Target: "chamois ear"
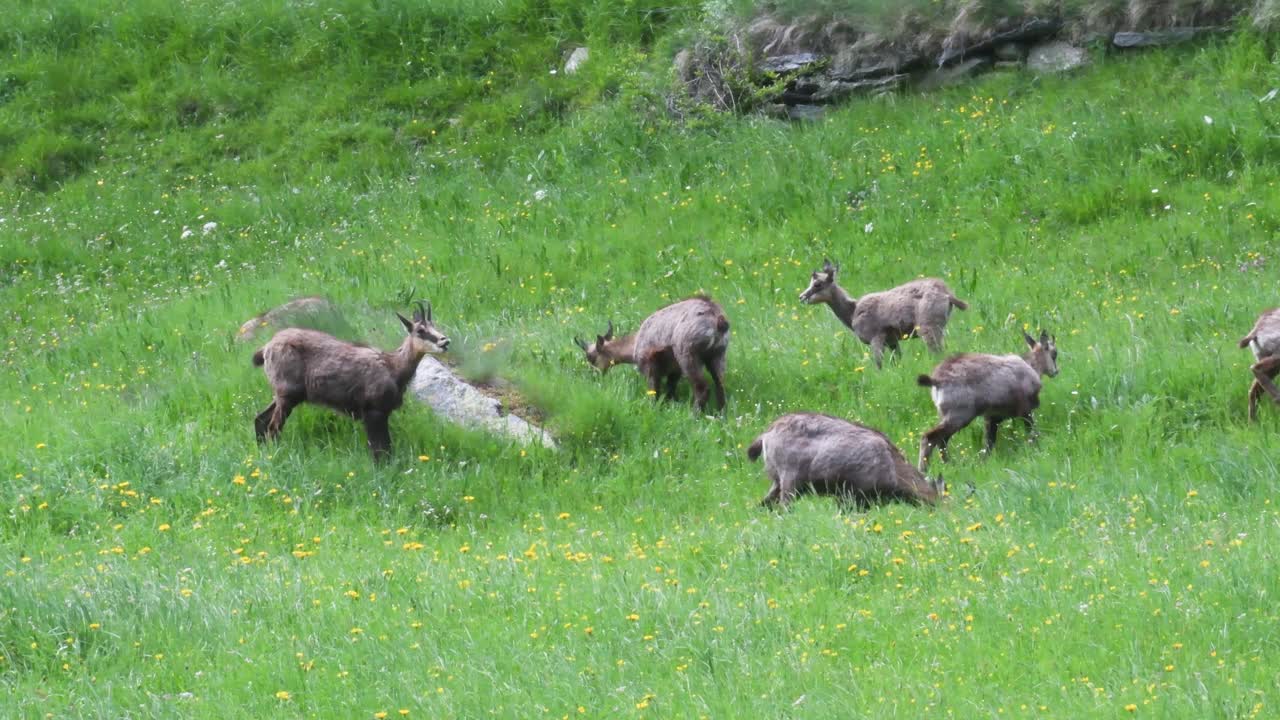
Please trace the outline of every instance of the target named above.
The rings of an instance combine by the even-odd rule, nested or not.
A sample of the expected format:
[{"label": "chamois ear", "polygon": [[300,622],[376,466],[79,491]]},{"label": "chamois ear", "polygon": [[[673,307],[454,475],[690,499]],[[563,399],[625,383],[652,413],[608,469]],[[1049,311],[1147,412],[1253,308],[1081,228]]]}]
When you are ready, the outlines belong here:
[{"label": "chamois ear", "polygon": [[824,258],[824,264],[822,270],[825,274],[826,273],[834,275],[838,270],[838,266],[832,264],[828,258]]},{"label": "chamois ear", "polygon": [[607,339],[604,335],[597,335],[596,346],[598,350],[602,349]]},{"label": "chamois ear", "polygon": [[1049,341],[1049,334],[1042,329],[1040,333],[1039,341],[1041,345],[1047,345]]},{"label": "chamois ear", "polygon": [[414,325],[411,321],[407,319],[399,313],[397,311],[395,314],[402,323],[407,331],[411,333],[413,329]]},{"label": "chamois ear", "polygon": [[1023,333],[1024,339],[1028,346],[1034,348],[1036,345],[1036,340],[1024,330]]}]

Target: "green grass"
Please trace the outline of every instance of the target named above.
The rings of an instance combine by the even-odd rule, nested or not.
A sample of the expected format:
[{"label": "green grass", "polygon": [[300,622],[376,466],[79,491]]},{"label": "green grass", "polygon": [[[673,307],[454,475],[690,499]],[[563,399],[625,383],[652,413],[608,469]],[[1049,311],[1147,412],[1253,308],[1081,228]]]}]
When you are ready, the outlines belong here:
[{"label": "green grass", "polygon": [[[264,43],[226,40],[206,68],[187,49],[168,55],[154,31],[188,22],[159,1],[108,19],[109,2],[86,3],[45,27],[51,5],[29,2],[10,12],[0,76],[29,78],[0,105],[8,138],[20,127],[60,137],[71,117],[96,122],[81,168],[42,185],[11,176],[0,188],[1,391],[5,449],[0,455],[0,715],[7,717],[225,717],[230,706],[251,717],[579,717],[1126,717],[1268,717],[1277,713],[1278,408],[1245,422],[1249,354],[1234,345],[1274,296],[1280,222],[1278,103],[1257,100],[1280,83],[1274,38],[1243,33],[1193,50],[1117,58],[1069,79],[996,74],[963,89],[858,102],[806,127],[718,116],[686,128],[664,118],[659,93],[671,25],[637,21],[618,36],[582,20],[596,63],[587,78],[548,75],[560,58],[559,6],[520,5],[545,23],[515,42],[530,54],[494,76],[495,92],[430,115],[477,119],[415,150],[397,142],[382,105],[346,101],[398,93],[394,47],[366,62],[359,27],[321,32],[311,21],[344,4],[195,4],[190,27],[295,28],[286,54],[313,47],[319,71],[258,63]],[[926,274],[944,277],[972,309],[953,315],[947,343],[955,351],[1016,352],[1024,326],[1057,334],[1062,375],[1045,383],[1036,447],[1009,428],[992,458],[979,460],[980,426],[957,435],[946,477],[961,492],[934,510],[892,504],[857,515],[812,498],[779,515],[755,507],[768,483],[742,450],[777,414],[806,408],[881,427],[911,456],[935,412],[914,378],[936,362],[917,341],[881,373],[828,311],[795,300],[825,255],[842,264],[843,285],[858,294]],[[323,292],[340,304],[360,340],[398,343],[397,299],[410,287],[429,299],[463,361],[503,369],[547,415],[562,450],[522,449],[445,424],[416,402],[393,415],[394,460],[376,468],[354,423],[316,408],[300,408],[276,445],[255,445],[251,418],[269,401],[267,383],[233,335],[242,321],[292,296]],[[696,418],[684,404],[653,406],[636,372],[592,373],[570,339],[615,325],[632,329],[655,307],[701,290],[721,300],[733,323],[726,418]],[[190,127],[151,114],[178,96],[172,77],[201,66],[189,85],[238,107]],[[575,99],[561,111],[520,126],[514,98],[534,86]],[[84,66],[90,56],[117,73],[154,65],[151,85],[117,92]],[[432,6],[455,22],[514,10],[512,4]],[[588,20],[635,4],[597,3]],[[514,25],[464,39],[517,35]],[[81,91],[46,78],[81,76]]]}]

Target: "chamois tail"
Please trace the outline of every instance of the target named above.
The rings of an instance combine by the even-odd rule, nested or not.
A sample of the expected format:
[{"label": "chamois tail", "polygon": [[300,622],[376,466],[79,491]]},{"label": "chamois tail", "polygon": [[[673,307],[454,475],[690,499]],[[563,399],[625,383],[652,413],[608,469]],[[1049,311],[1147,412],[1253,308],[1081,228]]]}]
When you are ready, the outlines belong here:
[{"label": "chamois tail", "polygon": [[763,451],[763,434],[755,439],[747,449],[747,456],[750,461],[756,461],[761,455]]},{"label": "chamois tail", "polygon": [[918,385],[925,387],[933,387],[935,384],[933,379],[929,375],[925,374],[920,374],[917,378]]},{"label": "chamois tail", "polygon": [[265,361],[264,358],[263,350],[259,348],[254,354],[252,358],[253,365],[257,367],[263,366]]},{"label": "chamois tail", "polygon": [[950,296],[949,301],[951,305],[960,310],[967,310],[969,306],[967,303],[961,300],[954,296]]},{"label": "chamois tail", "polygon": [[1239,342],[1239,348],[1245,348],[1249,346],[1251,342],[1255,339],[1255,335],[1251,334],[1243,338]]}]

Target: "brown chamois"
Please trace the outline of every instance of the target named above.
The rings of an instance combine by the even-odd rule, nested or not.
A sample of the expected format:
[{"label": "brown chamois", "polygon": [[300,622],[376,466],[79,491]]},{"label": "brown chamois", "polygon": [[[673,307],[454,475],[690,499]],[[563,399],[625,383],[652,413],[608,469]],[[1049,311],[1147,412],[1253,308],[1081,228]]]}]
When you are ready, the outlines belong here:
[{"label": "brown chamois", "polygon": [[827,415],[807,413],[781,415],[747,449],[747,457],[753,461],[762,456],[765,460],[765,470],[772,484],[761,504],[766,507],[777,505],[785,507],[800,494],[835,495],[842,504],[853,503],[864,508],[874,502],[900,500],[915,503],[934,504],[944,495],[945,485],[941,478],[931,482],[908,462],[901,451],[882,433],[874,429]]},{"label": "brown chamois", "polygon": [[575,337],[574,343],[583,350],[589,363],[605,373],[615,364],[635,364],[646,380],[648,389],[659,399],[664,378],[667,399],[674,399],[680,376],[686,376],[693,386],[694,404],[699,411],[704,411],[708,398],[708,387],[703,374],[704,366],[710,374],[719,407],[723,412],[726,405],[723,377],[725,373],[730,324],[721,307],[707,296],[696,296],[657,310],[643,321],[636,333],[615,339],[611,320],[605,334],[598,335],[594,343],[589,344]]},{"label": "brown chamois", "polygon": [[932,353],[942,353],[945,328],[952,308],[967,309],[968,304],[958,299],[943,280],[932,278],[917,279],[886,291],[869,293],[856,300],[835,282],[838,268],[825,258],[823,268],[812,273],[810,285],[798,298],[806,304],[827,303],[840,321],[850,328],[861,341],[870,345],[876,367],[881,368],[885,346],[900,355],[899,340],[908,337],[922,337]]},{"label": "brown chamois", "polygon": [[258,441],[277,437],[291,412],[301,402],[323,405],[364,422],[369,447],[376,461],[384,459],[390,453],[389,415],[401,405],[404,392],[423,357],[432,345],[445,351],[451,341],[433,325],[430,304],[424,307],[420,301],[411,321],[396,313],[408,334],[397,350],[386,352],[367,346],[346,342],[319,331],[295,328],[280,330],[253,356],[253,365],[262,367],[272,386],[274,401],[254,419]]},{"label": "brown chamois", "polygon": [[1248,394],[1248,416],[1250,421],[1256,420],[1258,401],[1264,391],[1271,397],[1274,402],[1280,403],[1280,391],[1272,381],[1280,372],[1280,307],[1263,312],[1249,333],[1239,341],[1239,348],[1250,347],[1257,361],[1249,368],[1255,377]]},{"label": "brown chamois", "polygon": [[1030,350],[1022,355],[957,354],[946,359],[934,369],[932,375],[918,375],[918,384],[930,388],[931,396],[940,416],[940,423],[923,434],[919,456],[919,469],[924,472],[933,449],[939,446],[944,461],[948,460],[947,447],[950,438],[977,417],[982,416],[986,418],[985,453],[991,453],[996,440],[997,426],[1001,421],[1016,417],[1024,421],[1030,439],[1034,439],[1036,433],[1033,415],[1038,406],[1042,375],[1053,377],[1058,374],[1056,340],[1042,330],[1038,340],[1023,331],[1023,336]]}]

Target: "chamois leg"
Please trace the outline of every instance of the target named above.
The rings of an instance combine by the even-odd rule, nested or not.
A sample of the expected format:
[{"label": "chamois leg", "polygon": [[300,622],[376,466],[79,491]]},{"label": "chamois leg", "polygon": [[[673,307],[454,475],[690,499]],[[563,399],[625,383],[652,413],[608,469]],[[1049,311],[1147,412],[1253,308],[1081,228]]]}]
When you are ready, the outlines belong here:
[{"label": "chamois leg", "polygon": [[779,488],[777,506],[785,510],[796,498],[798,494],[795,488],[795,484],[794,477],[784,476],[780,476],[778,484]]},{"label": "chamois leg", "polygon": [[694,404],[698,412],[702,412],[705,408],[709,394],[709,389],[703,372],[702,363],[695,358],[683,356],[676,358],[681,371],[689,380],[693,388],[694,396]]},{"label": "chamois leg", "polygon": [[886,346],[892,354],[892,360],[896,362],[901,362],[902,357],[901,340],[896,336],[890,336],[886,338]]},{"label": "chamois leg", "polygon": [[771,485],[766,495],[762,500],[760,504],[762,507],[769,508],[776,506],[779,500],[781,492],[781,484],[777,473],[771,470],[767,473],[771,481]]},{"label": "chamois leg", "polygon": [[885,344],[885,338],[879,334],[871,340],[870,345],[873,360],[877,369],[882,369],[883,365],[882,361]]},{"label": "chamois leg", "polygon": [[984,455],[989,455],[993,452],[997,437],[997,431],[1000,420],[991,417],[986,418]]},{"label": "chamois leg", "polygon": [[1257,382],[1262,388],[1276,403],[1280,403],[1280,391],[1273,382],[1273,378],[1280,373],[1280,356],[1269,356],[1255,363],[1251,368]]},{"label": "chamois leg", "polygon": [[266,425],[265,432],[266,437],[273,440],[279,435],[287,419],[296,405],[301,401],[296,398],[289,396],[277,396],[272,404],[274,408]]},{"label": "chamois leg", "polygon": [[1021,418],[1026,429],[1028,442],[1033,443],[1037,441],[1039,435],[1037,427],[1035,423],[1033,413],[1031,412],[1026,412]]},{"label": "chamois leg", "polygon": [[390,453],[391,445],[391,440],[389,432],[389,419],[387,414],[379,412],[364,412],[363,419],[365,426],[368,445],[375,461],[383,462]]},{"label": "chamois leg", "polygon": [[918,467],[921,473],[926,471],[929,458],[935,447],[940,449],[941,458],[945,462],[949,461],[947,446],[951,437],[968,423],[971,418],[961,422],[950,421],[945,418],[937,425],[924,433],[922,439]]},{"label": "chamois leg", "polygon": [[270,419],[276,408],[276,403],[274,400],[267,408],[256,416],[254,422],[257,441],[261,442],[265,440]]},{"label": "chamois leg", "polygon": [[1257,419],[1257,409],[1258,401],[1264,391],[1260,382],[1255,379],[1251,384],[1248,394],[1248,418],[1251,423]]},{"label": "chamois leg", "polygon": [[666,399],[673,402],[676,398],[678,383],[681,376],[679,372],[673,372],[668,375],[666,379]]},{"label": "chamois leg", "polygon": [[923,326],[918,329],[919,336],[923,338],[929,351],[934,354],[939,354],[943,352],[944,348],[943,332],[941,328],[930,326]]},{"label": "chamois leg", "polygon": [[717,403],[721,412],[724,413],[727,409],[726,396],[723,384],[723,376],[725,369],[725,356],[722,354],[711,359],[707,364],[707,369],[711,377],[714,387]]}]

